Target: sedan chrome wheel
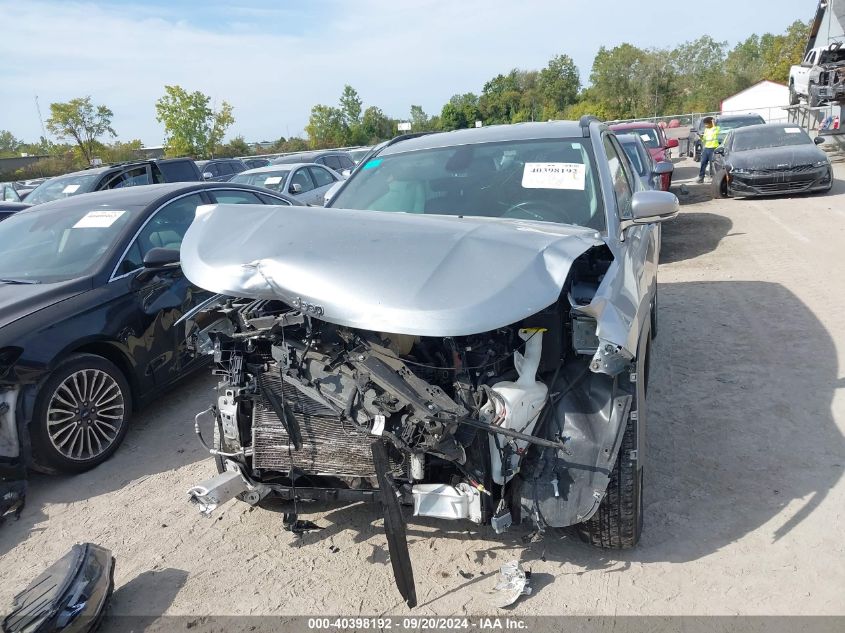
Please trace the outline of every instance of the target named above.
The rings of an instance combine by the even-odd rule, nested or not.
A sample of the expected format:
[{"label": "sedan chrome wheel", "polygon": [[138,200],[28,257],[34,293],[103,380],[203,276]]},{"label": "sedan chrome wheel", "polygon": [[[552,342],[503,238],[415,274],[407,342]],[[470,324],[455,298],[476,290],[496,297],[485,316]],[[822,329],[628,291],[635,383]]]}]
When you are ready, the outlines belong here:
[{"label": "sedan chrome wheel", "polygon": [[77,461],[91,460],[108,450],[114,443],[125,423],[125,406],[124,395],[118,382],[109,374],[98,369],[82,369],[71,374],[60,383],[51,396],[47,411],[47,429],[50,442],[55,449],[66,458]]}]

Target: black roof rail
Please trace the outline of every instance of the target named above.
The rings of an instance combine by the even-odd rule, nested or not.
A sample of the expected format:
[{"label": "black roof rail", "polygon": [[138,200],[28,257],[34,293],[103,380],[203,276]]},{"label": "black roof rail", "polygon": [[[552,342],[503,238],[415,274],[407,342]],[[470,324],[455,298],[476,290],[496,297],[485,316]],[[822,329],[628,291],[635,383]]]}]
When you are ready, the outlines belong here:
[{"label": "black roof rail", "polygon": [[592,122],[602,122],[599,118],[593,115],[588,114],[582,116],[579,121],[579,125],[582,130],[582,136],[586,138],[589,137],[589,127]]},{"label": "black roof rail", "polygon": [[429,131],[410,133],[396,136],[391,139],[385,144],[383,148],[388,147],[398,142],[415,138],[434,133],[434,132]]}]

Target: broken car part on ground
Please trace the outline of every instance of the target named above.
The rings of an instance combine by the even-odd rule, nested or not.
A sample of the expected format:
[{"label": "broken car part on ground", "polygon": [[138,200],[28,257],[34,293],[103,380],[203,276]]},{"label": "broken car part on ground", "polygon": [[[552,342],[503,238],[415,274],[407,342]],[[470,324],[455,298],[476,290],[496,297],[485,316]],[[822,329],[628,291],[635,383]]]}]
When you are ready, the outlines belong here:
[{"label": "broken car part on ground", "polygon": [[114,586],[113,577],[115,561],[110,551],[92,543],[75,544],[68,553],[44,571],[25,589],[15,597],[12,611],[3,619],[2,628],[3,633],[57,633],[61,631],[85,633],[97,630]]},{"label": "broken car part on ground", "polygon": [[[654,327],[659,221],[677,214],[677,198],[666,192],[643,191],[613,136],[594,119],[580,122],[510,126],[432,135],[389,144],[360,167],[332,198],[340,208],[287,208],[282,212],[246,205],[202,206],[182,245],[182,266],[190,281],[220,295],[186,317],[196,351],[213,354],[220,380],[216,404],[197,416],[196,430],[217,460],[219,475],[191,490],[191,498],[205,514],[235,496],[254,505],[270,494],[286,499],[367,500],[381,503],[396,584],[409,607],[417,603],[400,504],[413,505],[415,515],[491,524],[497,532],[528,519],[540,530],[577,524],[584,539],[602,547],[631,547],[641,530],[642,432],[649,343]],[[202,438],[200,422],[211,419],[215,436]]]}]

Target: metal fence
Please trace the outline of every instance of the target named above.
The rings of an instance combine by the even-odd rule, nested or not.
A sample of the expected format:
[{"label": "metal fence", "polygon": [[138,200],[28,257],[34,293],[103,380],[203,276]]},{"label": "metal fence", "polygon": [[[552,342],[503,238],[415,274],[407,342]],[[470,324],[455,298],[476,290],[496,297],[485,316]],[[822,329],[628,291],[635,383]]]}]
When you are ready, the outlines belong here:
[{"label": "metal fence", "polygon": [[696,112],[627,119],[608,121],[609,124],[639,122],[665,123],[667,128],[671,122],[677,121],[676,127],[691,127],[695,125],[703,118],[709,116],[716,117],[724,115],[745,114],[759,114],[768,122],[785,122],[789,121],[788,105],[782,106],[770,106],[750,108],[740,110],[701,112]]}]

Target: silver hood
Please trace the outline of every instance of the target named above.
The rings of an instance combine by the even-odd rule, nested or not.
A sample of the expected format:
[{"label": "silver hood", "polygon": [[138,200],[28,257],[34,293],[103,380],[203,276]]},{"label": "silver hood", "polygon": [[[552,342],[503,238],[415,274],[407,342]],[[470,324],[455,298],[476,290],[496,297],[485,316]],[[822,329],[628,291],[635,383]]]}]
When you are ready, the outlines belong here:
[{"label": "silver hood", "polygon": [[366,330],[429,336],[458,336],[487,331],[512,324],[534,314],[558,300],[572,262],[590,248],[603,243],[596,230],[539,222],[306,207],[221,204],[201,206],[181,246],[182,271],[197,286],[225,295],[261,299],[280,299],[328,322]]}]

